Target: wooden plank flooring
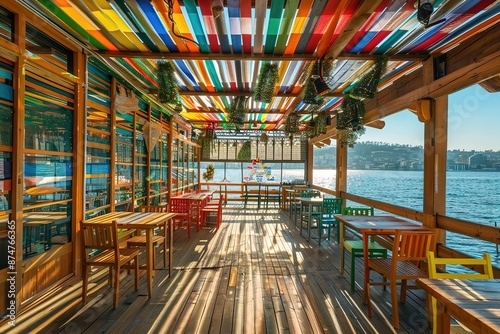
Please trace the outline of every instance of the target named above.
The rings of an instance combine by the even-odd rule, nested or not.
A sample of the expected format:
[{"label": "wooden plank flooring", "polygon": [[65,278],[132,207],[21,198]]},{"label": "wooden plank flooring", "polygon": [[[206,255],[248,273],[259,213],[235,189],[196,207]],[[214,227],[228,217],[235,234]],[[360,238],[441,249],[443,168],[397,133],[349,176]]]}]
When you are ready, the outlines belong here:
[{"label": "wooden plank flooring", "polygon": [[[372,289],[374,316],[368,319],[360,288],[354,293],[350,292],[348,267],[344,275],[340,274],[339,248],[335,237],[318,245],[317,238],[308,242],[290,222],[287,212],[276,209],[260,210],[233,205],[224,208],[224,221],[217,233],[213,227],[207,227],[187,238],[187,230],[179,229],[174,232],[174,268],[172,277],[168,278],[168,268],[157,270],[154,280],[153,297],[148,300],[145,276],[141,275],[141,286],[138,292],[133,292],[133,276],[122,272],[119,307],[112,310],[112,289],[106,285],[107,271],[97,271],[91,276],[88,303],[81,307],[81,283],[79,278],[73,278],[47,293],[18,317],[16,327],[0,326],[0,333],[244,333],[389,333],[394,331],[391,325],[390,293],[378,287]],[[420,290],[413,290],[408,293],[406,304],[400,304],[401,327],[397,333],[428,333],[424,293]],[[356,264],[358,285],[362,280],[362,264],[360,259]],[[459,328],[453,327],[454,334],[464,332]]]}]

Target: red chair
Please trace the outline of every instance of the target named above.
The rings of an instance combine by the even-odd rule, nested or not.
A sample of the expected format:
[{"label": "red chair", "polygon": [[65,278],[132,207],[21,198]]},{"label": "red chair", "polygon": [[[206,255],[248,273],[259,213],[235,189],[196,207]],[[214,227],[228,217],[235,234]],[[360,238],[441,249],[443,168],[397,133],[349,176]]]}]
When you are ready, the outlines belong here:
[{"label": "red chair", "polygon": [[217,205],[208,205],[203,208],[202,207],[201,213],[202,211],[201,221],[204,227],[206,224],[206,220],[208,216],[212,214],[216,215],[216,228],[219,229],[222,219],[222,205],[224,201],[224,197],[225,196],[221,195],[218,200],[218,201]]},{"label": "red chair", "polygon": [[178,214],[173,218],[175,223],[179,227],[183,226],[185,222],[187,226],[188,237],[190,237],[191,223],[190,202],[188,198],[170,198],[170,208],[169,212],[176,213]]}]

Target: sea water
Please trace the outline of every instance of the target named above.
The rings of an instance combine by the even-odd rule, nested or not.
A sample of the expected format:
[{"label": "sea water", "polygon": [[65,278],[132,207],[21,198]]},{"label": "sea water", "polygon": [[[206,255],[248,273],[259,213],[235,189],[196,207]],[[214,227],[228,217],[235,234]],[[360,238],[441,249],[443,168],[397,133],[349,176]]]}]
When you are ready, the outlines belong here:
[{"label": "sea water", "polygon": [[[446,215],[452,217],[486,225],[494,226],[496,221],[500,227],[500,172],[448,171],[445,185],[436,185],[446,189]],[[420,211],[423,211],[423,171],[356,170],[348,170],[347,176],[349,193]],[[484,252],[489,252],[495,265],[500,267],[500,256],[497,252],[497,245],[454,233],[448,231],[446,242],[449,247],[474,257],[481,257]],[[314,170],[312,183],[318,186],[331,189],[335,189],[335,170],[320,169],[322,170]],[[304,178],[304,169],[286,170],[286,177],[281,181],[288,181],[295,178],[300,179]],[[226,179],[233,182],[241,182],[241,170],[235,170],[227,169],[226,174]],[[215,169],[214,181],[218,181],[224,178],[222,170]],[[347,205],[357,205],[348,201]],[[280,181],[279,176],[275,180]],[[383,214],[379,210],[378,214]]]}]

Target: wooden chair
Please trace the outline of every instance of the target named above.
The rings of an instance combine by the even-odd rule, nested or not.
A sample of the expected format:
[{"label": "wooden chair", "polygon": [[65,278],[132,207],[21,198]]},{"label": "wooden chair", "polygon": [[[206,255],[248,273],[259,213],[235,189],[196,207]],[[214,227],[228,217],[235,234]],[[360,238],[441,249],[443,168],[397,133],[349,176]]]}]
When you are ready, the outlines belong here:
[{"label": "wooden chair", "polygon": [[[492,279],[494,278],[490,254],[485,253],[481,259],[475,258],[436,258],[433,251],[429,251],[427,256],[428,264],[428,270],[429,278],[434,279]],[[437,320],[437,304],[435,298],[431,297],[431,304],[429,319],[432,319],[433,329],[433,333],[436,334],[437,332],[435,325]],[[439,266],[444,266],[442,265],[461,267],[462,270],[466,266],[473,266],[474,270],[464,271],[452,273],[438,270]],[[479,272],[475,270],[479,268]]]},{"label": "wooden chair", "polygon": [[[166,245],[167,235],[167,230],[166,226],[165,226],[154,233],[153,238],[152,236],[154,254],[153,257],[156,261],[156,246],[163,245],[163,267],[166,267],[167,259],[167,249]],[[137,247],[146,249],[146,235],[142,234],[134,236],[127,240],[127,247],[130,248]],[[166,206],[145,206],[141,205],[139,208],[139,212],[148,212],[167,213],[168,211]]]},{"label": "wooden chair", "polygon": [[[343,245],[343,251],[345,250],[351,254],[351,271],[350,275],[351,281],[351,292],[355,292],[355,259],[358,257],[363,257],[363,244],[362,240],[356,239],[358,240],[344,240]],[[376,242],[370,237],[368,244],[368,253],[369,257],[380,257],[387,258],[387,249]],[[366,208],[360,208],[346,207],[343,211],[343,215],[374,216],[374,211],[372,207]]]},{"label": "wooden chair", "polygon": [[190,212],[189,200],[181,198],[171,198],[169,205],[169,212],[178,213],[174,218],[174,223],[176,223],[178,227],[182,226],[185,223],[187,227],[188,237],[190,237],[191,229],[191,218],[192,216]]},{"label": "wooden chair", "polygon": [[339,241],[339,224],[335,218],[333,214],[340,214],[342,211],[342,202],[343,202],[342,198],[324,198],[322,205],[322,214],[321,225],[319,229],[319,241],[321,244],[321,236],[324,228],[328,227],[328,240],[330,240],[331,232],[331,227],[333,226],[337,228],[337,238]]},{"label": "wooden chair", "polygon": [[214,214],[216,215],[216,229],[218,230],[222,221],[222,208],[224,200],[224,195],[219,196],[218,204],[215,206],[205,206],[201,211],[201,220],[204,226],[205,224],[206,226],[206,220],[209,215]]},{"label": "wooden chair", "polygon": [[[117,225],[115,221],[111,223],[88,223],[82,222],[81,230],[83,254],[83,283],[82,300],[85,305],[86,301],[88,287],[89,273],[91,266],[104,266],[109,268],[109,275],[108,280],[111,286],[114,284],[114,292],[113,307],[116,308],[118,303],[120,276],[120,269],[123,267],[131,267],[130,263],[134,261],[135,281],[135,290],[137,291],[139,283],[138,270],[139,267],[138,262],[139,249],[119,248]],[[89,249],[96,253],[93,257],[89,255]],[[115,273],[115,280],[113,284],[113,268]]]},{"label": "wooden chair", "polygon": [[393,325],[395,328],[399,328],[399,320],[397,290],[397,285],[401,285],[400,302],[405,302],[406,297],[407,281],[413,279],[423,278],[427,277],[427,273],[420,269],[418,265],[420,261],[424,261],[427,257],[427,252],[435,247],[437,230],[397,230],[394,238],[391,258],[368,258],[368,265],[370,270],[374,270],[382,275],[384,281],[376,282],[367,279],[367,286],[364,287],[368,306],[368,313],[371,314],[370,293],[370,285],[377,285],[390,286],[391,294]]}]

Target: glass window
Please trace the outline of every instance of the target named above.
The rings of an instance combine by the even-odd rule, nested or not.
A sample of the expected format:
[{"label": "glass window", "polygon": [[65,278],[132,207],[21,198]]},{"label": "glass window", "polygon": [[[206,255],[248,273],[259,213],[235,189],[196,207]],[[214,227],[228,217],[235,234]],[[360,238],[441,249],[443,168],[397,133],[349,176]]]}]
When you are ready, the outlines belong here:
[{"label": "glass window", "polygon": [[7,40],[11,42],[14,42],[14,36],[13,32],[14,22],[14,14],[10,12],[4,8],[0,6],[0,38],[6,39]]},{"label": "glass window", "polygon": [[326,146],[319,148],[314,147],[313,156],[313,177],[312,184],[328,189],[335,190],[336,172],[336,144],[330,146]]},{"label": "glass window", "polygon": [[[407,110],[385,117],[385,128],[377,129],[366,126],[366,132],[353,147],[348,148],[347,192],[364,197],[378,200],[396,205],[421,211],[423,210],[423,124],[418,121],[417,116]],[[348,201],[347,205],[357,205]]]},{"label": "glass window", "polygon": [[[500,223],[500,134],[498,130],[500,123],[500,114],[497,109],[500,104],[500,92],[489,92],[480,85],[475,85],[449,95],[448,104],[448,139],[446,193],[446,215],[452,217],[490,226]],[[447,232],[447,244],[459,251],[474,257],[480,257],[482,253],[487,252],[495,254],[497,247],[493,244],[450,232]]]}]

